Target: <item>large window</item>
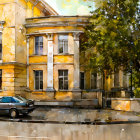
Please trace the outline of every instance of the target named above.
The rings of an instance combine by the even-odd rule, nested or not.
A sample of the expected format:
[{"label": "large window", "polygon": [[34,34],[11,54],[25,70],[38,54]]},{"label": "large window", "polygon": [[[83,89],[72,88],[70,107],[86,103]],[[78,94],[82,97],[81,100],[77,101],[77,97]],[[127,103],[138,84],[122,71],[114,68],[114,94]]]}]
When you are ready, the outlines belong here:
[{"label": "large window", "polygon": [[34,71],[35,79],[35,90],[43,90],[43,71],[41,70],[36,70]]},{"label": "large window", "polygon": [[97,73],[91,73],[91,89],[96,89],[97,87]]},{"label": "large window", "polygon": [[2,88],[2,70],[0,70],[0,91]]},{"label": "large window", "polygon": [[58,40],[59,44],[58,49],[58,53],[68,53],[68,35],[59,35]]},{"label": "large window", "polygon": [[58,71],[59,75],[59,90],[67,90],[68,88],[68,70],[60,70]]},{"label": "large window", "polygon": [[2,33],[0,31],[0,61],[2,58]]},{"label": "large window", "polygon": [[80,89],[84,89],[85,87],[85,77],[84,72],[80,72]]},{"label": "large window", "polygon": [[42,36],[39,36],[35,37],[35,54],[38,55],[42,55],[43,53],[43,37]]}]

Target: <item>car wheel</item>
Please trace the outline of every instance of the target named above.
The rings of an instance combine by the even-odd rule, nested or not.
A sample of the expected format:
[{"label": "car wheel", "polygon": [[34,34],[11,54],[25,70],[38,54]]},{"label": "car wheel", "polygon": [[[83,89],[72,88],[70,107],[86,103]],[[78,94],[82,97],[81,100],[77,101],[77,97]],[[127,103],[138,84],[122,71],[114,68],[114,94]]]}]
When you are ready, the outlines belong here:
[{"label": "car wheel", "polygon": [[18,115],[18,111],[15,109],[11,109],[9,113],[10,113],[10,117],[12,118],[16,118]]}]

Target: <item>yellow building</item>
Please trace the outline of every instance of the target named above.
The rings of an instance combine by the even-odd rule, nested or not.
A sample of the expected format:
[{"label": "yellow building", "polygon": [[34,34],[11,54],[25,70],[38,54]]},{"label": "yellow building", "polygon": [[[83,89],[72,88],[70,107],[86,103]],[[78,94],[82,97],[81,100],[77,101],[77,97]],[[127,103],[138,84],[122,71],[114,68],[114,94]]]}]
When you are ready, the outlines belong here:
[{"label": "yellow building", "polygon": [[[13,95],[20,95],[37,100],[59,100],[84,99],[101,99],[103,86],[103,81],[101,76],[91,71],[85,71],[81,65],[80,67],[79,54],[79,49],[80,45],[79,41],[80,35],[84,32],[83,28],[87,23],[87,16],[61,16],[53,9],[43,0],[0,0],[0,89],[0,96]],[[109,77],[105,84],[107,90],[108,87],[109,91],[114,86]],[[122,86],[123,81],[119,77],[119,84]]]}]

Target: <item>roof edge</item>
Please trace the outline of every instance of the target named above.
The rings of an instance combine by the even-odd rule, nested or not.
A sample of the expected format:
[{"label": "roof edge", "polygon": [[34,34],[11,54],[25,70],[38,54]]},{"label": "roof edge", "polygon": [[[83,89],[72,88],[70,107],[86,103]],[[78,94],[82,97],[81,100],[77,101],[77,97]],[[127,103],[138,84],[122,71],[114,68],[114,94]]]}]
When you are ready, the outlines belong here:
[{"label": "roof edge", "polygon": [[59,15],[47,2],[43,0],[38,0],[46,7],[43,7],[53,15]]},{"label": "roof edge", "polygon": [[55,18],[62,17],[66,18],[71,17],[76,17],[79,18],[77,17],[89,18],[91,16],[86,15],[88,16],[84,15],[83,16],[81,15],[76,15],[72,16],[74,15],[71,16],[59,15],[58,15],[52,15],[48,16],[36,17],[26,18],[26,20],[38,19],[49,18]]}]

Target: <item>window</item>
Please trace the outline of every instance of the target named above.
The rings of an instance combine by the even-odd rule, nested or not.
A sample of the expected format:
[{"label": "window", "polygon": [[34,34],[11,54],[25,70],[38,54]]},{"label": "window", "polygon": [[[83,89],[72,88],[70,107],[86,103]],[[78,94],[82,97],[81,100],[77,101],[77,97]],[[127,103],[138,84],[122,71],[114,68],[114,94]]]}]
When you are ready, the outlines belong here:
[{"label": "window", "polygon": [[59,90],[67,90],[68,88],[68,70],[61,70],[57,71],[59,72]]},{"label": "window", "polygon": [[91,89],[96,89],[97,87],[97,73],[91,73]]},{"label": "window", "polygon": [[0,60],[2,60],[2,33],[0,31]]},{"label": "window", "polygon": [[84,89],[85,81],[84,82],[85,77],[84,72],[80,72],[80,89]]},{"label": "window", "polygon": [[2,70],[0,70],[0,91],[2,88]]},{"label": "window", "polygon": [[35,54],[38,55],[42,55],[43,53],[43,37],[42,36],[39,36],[35,37]]},{"label": "window", "polygon": [[34,71],[35,79],[35,90],[43,90],[43,71],[41,70],[36,70],[38,71]]},{"label": "window", "polygon": [[68,35],[59,35],[58,40],[59,44],[58,49],[58,53],[68,53]]}]

